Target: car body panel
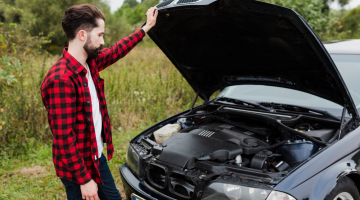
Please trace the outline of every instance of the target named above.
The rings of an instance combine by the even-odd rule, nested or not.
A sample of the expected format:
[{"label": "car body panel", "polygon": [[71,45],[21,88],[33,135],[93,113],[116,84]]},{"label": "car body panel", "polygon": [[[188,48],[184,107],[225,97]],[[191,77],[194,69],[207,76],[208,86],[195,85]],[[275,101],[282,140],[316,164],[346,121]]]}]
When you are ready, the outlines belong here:
[{"label": "car body panel", "polygon": [[360,168],[358,167],[360,163],[360,137],[359,139],[360,129],[358,128],[344,137],[343,139],[327,147],[317,154],[312,157],[309,161],[303,164],[291,173],[274,188],[275,190],[284,191],[292,195],[298,199],[324,199],[327,194],[334,188],[338,179],[342,175],[350,172],[360,174]]},{"label": "car body panel", "polygon": [[193,4],[186,6],[159,8],[159,13],[157,25],[147,33],[172,62],[193,88],[206,102],[212,93],[229,85],[251,84],[268,85],[289,88],[309,93],[332,101],[342,106],[346,104],[348,111],[358,117],[354,104],[341,76],[334,63],[319,39],[303,18],[294,11],[290,9],[258,1],[248,0],[227,0],[212,1],[202,0],[200,4],[208,6],[201,6]]},{"label": "car body panel", "polygon": [[360,55],[360,39],[351,39],[353,40],[336,41],[325,43],[324,45],[327,50],[330,54],[337,54],[356,55]]}]

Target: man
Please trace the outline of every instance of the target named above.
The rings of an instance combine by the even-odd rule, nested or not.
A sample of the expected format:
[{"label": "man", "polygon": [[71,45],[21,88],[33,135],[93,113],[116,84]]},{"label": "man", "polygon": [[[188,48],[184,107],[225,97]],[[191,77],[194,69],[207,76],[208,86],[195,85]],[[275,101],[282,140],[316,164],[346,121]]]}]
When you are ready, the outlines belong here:
[{"label": "man", "polygon": [[62,20],[62,27],[69,40],[69,46],[63,50],[63,55],[51,68],[44,79],[41,88],[42,100],[48,112],[48,119],[53,135],[53,144],[52,148],[54,164],[57,176],[61,179],[66,189],[68,200],[81,199],[94,200],[120,199],[121,197],[116,187],[105,157],[102,153],[105,141],[107,145],[107,158],[111,159],[114,151],[112,140],[110,123],[104,93],[104,80],[99,77],[99,72],[127,54],[132,48],[138,44],[149,30],[155,25],[158,12],[155,8],[150,8],[147,13],[147,22],[145,26],[128,37],[121,40],[109,48],[102,49],[105,22],[105,15],[96,7],[89,4],[73,5],[67,9]]}]

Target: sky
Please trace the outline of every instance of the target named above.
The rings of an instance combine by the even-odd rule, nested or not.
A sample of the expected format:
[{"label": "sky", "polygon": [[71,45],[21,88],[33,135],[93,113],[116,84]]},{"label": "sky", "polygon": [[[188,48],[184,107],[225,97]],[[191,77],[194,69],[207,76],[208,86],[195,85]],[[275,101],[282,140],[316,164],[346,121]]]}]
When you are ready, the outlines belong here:
[{"label": "sky", "polygon": [[[110,6],[111,8],[111,12],[115,12],[118,8],[120,8],[124,0],[106,0]],[[345,5],[345,9],[351,9],[356,7],[360,5],[360,0],[350,0],[350,2],[346,7]],[[337,2],[335,2],[330,5],[330,6],[332,9],[336,9],[337,10],[341,9]]]},{"label": "sky", "polygon": [[[352,9],[360,5],[360,0],[350,0],[349,4],[345,6],[345,9],[350,10],[348,9]],[[333,9],[340,10],[341,8],[337,2],[334,2],[329,6]]]}]

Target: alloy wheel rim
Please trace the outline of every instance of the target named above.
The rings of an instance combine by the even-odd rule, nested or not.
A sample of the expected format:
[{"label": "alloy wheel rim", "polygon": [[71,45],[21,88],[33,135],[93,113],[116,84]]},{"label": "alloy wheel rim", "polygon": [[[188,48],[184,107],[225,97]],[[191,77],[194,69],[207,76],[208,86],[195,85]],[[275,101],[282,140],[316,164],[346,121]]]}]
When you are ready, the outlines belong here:
[{"label": "alloy wheel rim", "polygon": [[350,193],[346,192],[343,192],[339,194],[332,200],[354,200],[354,199]]}]

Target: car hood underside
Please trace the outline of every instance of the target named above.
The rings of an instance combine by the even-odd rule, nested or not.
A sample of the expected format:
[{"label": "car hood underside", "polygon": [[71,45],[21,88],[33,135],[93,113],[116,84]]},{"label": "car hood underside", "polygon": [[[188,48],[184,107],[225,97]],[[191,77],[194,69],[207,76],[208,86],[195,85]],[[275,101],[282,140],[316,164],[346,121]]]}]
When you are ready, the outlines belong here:
[{"label": "car hood underside", "polygon": [[200,6],[195,4],[178,6],[172,5],[164,9],[160,8],[157,24],[148,34],[173,63],[193,88],[206,102],[214,92],[230,85],[253,84],[283,87],[303,91],[329,100],[342,106],[346,105],[347,109],[354,117],[358,115],[353,102],[340,74],[321,42],[300,15],[290,9],[262,2],[247,0],[229,0],[209,1],[208,6],[204,0]]}]

